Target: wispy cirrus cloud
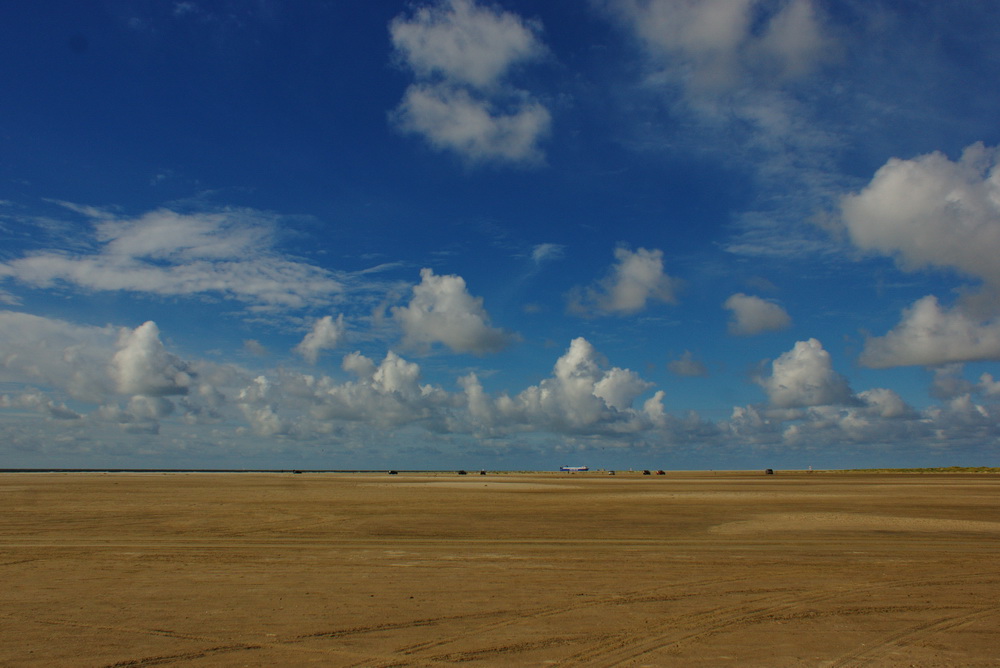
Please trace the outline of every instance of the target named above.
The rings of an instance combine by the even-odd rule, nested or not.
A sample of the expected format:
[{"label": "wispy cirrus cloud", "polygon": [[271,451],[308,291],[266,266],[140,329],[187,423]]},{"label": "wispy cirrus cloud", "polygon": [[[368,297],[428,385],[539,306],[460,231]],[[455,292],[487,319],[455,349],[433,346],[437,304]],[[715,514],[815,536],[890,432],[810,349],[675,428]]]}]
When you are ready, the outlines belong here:
[{"label": "wispy cirrus cloud", "polygon": [[632,31],[660,66],[696,94],[739,86],[748,75],[779,80],[803,75],[828,58],[832,43],[823,26],[823,17],[812,0],[795,0],[781,4],[752,0],[654,0],[647,2],[632,0],[605,0],[601,5],[614,17]]},{"label": "wispy cirrus cloud", "polygon": [[118,291],[163,296],[183,296],[234,300],[255,311],[280,311],[325,305],[341,299],[348,290],[360,288],[360,283],[347,274],[327,270],[278,251],[276,241],[277,217],[261,211],[230,208],[206,212],[182,213],[161,207],[136,217],[122,217],[94,207],[69,207],[91,219],[88,233],[77,235],[66,247],[32,251],[0,263],[0,279],[41,288],[62,287],[87,291]]},{"label": "wispy cirrus cloud", "polygon": [[683,354],[678,358],[671,360],[668,364],[668,370],[677,375],[691,377],[703,377],[708,375],[708,369],[702,362],[696,359],[690,350],[685,350]]},{"label": "wispy cirrus cloud", "polygon": [[594,0],[593,4],[628,36],[635,47],[639,73],[623,95],[636,102],[629,107],[655,109],[633,133],[622,132],[623,140],[638,150],[676,153],[678,149],[713,160],[720,160],[753,179],[758,195],[732,214],[731,236],[722,246],[735,255],[786,258],[828,251],[831,245],[827,236],[808,223],[820,211],[830,208],[846,182],[837,159],[847,145],[839,119],[828,113],[831,84],[824,84],[828,65],[839,62],[846,46],[840,42],[842,32],[820,3],[809,0],[770,2],[766,0]]},{"label": "wispy cirrus cloud", "polygon": [[551,260],[561,259],[565,254],[565,246],[561,244],[549,243],[543,243],[533,246],[531,253],[531,258],[536,265],[540,265]]}]

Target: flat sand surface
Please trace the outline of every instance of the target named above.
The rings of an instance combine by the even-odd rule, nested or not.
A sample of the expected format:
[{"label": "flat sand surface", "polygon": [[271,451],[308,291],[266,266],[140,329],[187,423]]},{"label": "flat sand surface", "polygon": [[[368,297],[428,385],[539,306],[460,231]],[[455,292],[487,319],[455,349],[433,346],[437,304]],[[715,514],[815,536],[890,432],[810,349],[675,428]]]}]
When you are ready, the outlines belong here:
[{"label": "flat sand surface", "polygon": [[159,665],[282,666],[443,666],[1000,666],[1000,477],[994,474],[692,473],[603,475],[591,474],[418,474],[0,473],[0,666],[136,666]]}]

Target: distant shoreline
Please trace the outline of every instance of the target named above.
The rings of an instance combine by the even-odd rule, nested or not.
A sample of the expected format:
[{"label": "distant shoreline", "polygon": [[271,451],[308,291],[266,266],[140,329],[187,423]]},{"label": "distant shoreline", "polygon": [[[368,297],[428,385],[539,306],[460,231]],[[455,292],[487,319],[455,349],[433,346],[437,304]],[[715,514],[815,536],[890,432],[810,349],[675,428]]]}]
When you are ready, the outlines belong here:
[{"label": "distant shoreline", "polygon": [[[55,468],[0,468],[0,474],[9,473],[194,473],[259,474],[264,473],[287,474],[428,474],[479,475],[481,470],[435,469],[248,469],[166,468]],[[857,473],[884,474],[905,474],[1000,473],[1000,467],[956,467],[831,469],[774,469],[775,474],[808,474],[812,473],[839,474]],[[612,471],[624,474],[643,474],[643,470],[611,469],[599,469],[583,472],[567,472],[555,470],[487,470],[486,475],[509,475],[514,474],[533,475],[548,474],[593,477],[607,474]],[[753,469],[724,470],[720,469],[699,470],[667,470],[665,474],[704,474],[723,473],[736,474],[745,473],[756,474],[763,470]]]}]

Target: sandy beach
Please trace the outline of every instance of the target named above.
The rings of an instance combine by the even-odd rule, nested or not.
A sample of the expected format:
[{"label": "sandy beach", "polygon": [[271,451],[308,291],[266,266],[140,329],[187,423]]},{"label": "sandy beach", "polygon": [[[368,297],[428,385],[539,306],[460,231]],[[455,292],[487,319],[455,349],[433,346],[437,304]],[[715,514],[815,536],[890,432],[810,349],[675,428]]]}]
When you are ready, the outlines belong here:
[{"label": "sandy beach", "polygon": [[507,665],[514,666],[1000,666],[1000,478],[997,474],[779,473],[748,472],[537,474],[140,473],[0,473],[0,666],[280,665],[371,666]]}]

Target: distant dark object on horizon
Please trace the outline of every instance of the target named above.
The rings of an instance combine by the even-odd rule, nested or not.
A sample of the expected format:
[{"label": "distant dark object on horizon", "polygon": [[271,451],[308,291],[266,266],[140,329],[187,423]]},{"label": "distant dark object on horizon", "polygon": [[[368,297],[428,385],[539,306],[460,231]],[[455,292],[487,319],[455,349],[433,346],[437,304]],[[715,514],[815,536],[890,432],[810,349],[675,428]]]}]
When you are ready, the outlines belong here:
[{"label": "distant dark object on horizon", "polygon": [[463,470],[458,470],[457,473],[459,475],[467,475],[467,471]]},{"label": "distant dark object on horizon", "polygon": [[656,473],[656,475],[666,475],[665,471],[663,470],[657,470]]},{"label": "distant dark object on horizon", "polygon": [[295,474],[302,474],[302,471],[300,470],[293,470],[292,473]]},{"label": "distant dark object on horizon", "polygon": [[765,474],[768,475],[772,475],[774,474],[774,470],[770,468],[769,468],[765,470]]},{"label": "distant dark object on horizon", "polygon": [[395,470],[391,470],[387,472],[390,475],[396,475],[399,473]]},{"label": "distant dark object on horizon", "polygon": [[643,475],[651,475],[651,474],[650,470],[644,470],[643,473]]},{"label": "distant dark object on horizon", "polygon": [[482,476],[488,475],[487,474],[486,470],[481,470],[480,473],[481,477]]}]

